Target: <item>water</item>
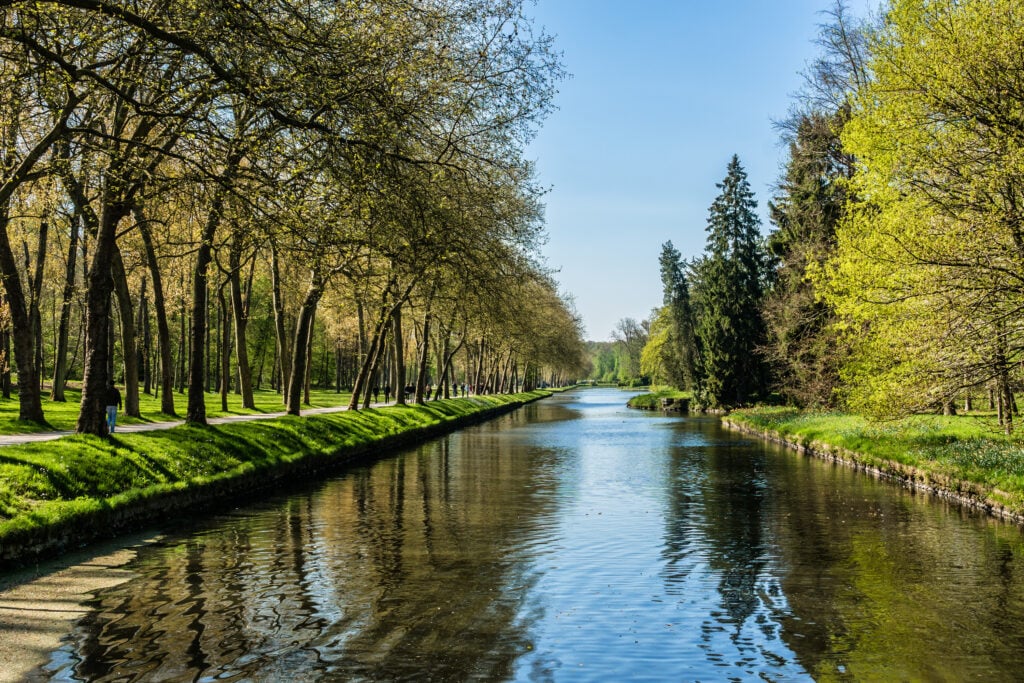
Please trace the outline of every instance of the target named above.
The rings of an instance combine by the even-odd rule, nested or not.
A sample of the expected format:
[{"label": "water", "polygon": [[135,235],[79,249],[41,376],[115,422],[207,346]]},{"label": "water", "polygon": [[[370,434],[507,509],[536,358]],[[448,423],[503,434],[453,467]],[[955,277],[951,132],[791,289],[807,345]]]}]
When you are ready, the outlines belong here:
[{"label": "water", "polygon": [[91,614],[81,621],[41,674],[56,680],[342,680],[717,681],[726,680],[1020,680],[1019,655],[1024,649],[1024,544],[1018,529],[844,469],[723,431],[715,419],[667,417],[625,410],[621,391],[592,389],[555,397],[315,486],[207,520],[144,550],[132,568],[136,578],[94,597]]}]

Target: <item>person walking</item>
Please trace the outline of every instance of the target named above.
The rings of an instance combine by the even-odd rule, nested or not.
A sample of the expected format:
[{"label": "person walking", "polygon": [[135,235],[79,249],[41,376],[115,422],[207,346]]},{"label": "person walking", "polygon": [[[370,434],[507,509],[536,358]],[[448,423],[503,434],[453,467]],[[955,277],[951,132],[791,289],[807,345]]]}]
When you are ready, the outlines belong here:
[{"label": "person walking", "polygon": [[117,410],[123,405],[121,393],[114,384],[109,383],[105,393],[105,398],[108,433],[114,433],[116,425]]}]

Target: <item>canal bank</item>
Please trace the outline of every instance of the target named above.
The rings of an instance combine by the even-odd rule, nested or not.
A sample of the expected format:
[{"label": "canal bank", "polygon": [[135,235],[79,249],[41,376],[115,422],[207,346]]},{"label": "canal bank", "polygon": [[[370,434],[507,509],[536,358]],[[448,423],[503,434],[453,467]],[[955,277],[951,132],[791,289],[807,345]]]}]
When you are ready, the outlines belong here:
[{"label": "canal bank", "polygon": [[437,401],[416,405],[202,427],[181,427],[142,434],[119,434],[107,440],[89,436],[73,436],[46,443],[6,447],[0,467],[0,570],[24,566],[167,519],[221,507],[293,483],[306,481],[476,423],[485,421],[551,394],[543,390],[513,395],[494,395]]},{"label": "canal bank", "polygon": [[[1024,525],[1024,503],[1016,481],[1007,481],[1007,474],[983,467],[967,468],[946,462],[914,456],[911,462],[901,462],[861,450],[856,450],[819,438],[813,438],[784,431],[785,427],[768,428],[758,423],[758,414],[739,412],[722,417],[722,425],[728,429],[763,439],[795,451],[803,455],[835,463],[878,478],[894,482],[910,490],[926,493],[1019,525]],[[983,450],[986,445],[974,440],[966,440],[961,445],[955,437],[949,436],[941,446],[946,449],[952,448]]]}]

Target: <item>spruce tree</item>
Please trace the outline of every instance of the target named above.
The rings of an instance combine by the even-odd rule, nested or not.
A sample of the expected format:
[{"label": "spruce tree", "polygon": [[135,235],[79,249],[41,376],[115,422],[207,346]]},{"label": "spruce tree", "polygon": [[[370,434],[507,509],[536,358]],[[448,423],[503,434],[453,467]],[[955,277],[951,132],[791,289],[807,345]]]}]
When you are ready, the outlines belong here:
[{"label": "spruce tree", "polygon": [[760,353],[766,336],[761,310],[764,294],[766,256],[759,230],[760,222],[755,212],[757,204],[738,157],[734,155],[728,166],[725,180],[716,186],[722,191],[710,206],[707,226],[708,238],[704,256],[694,264],[693,294],[695,313],[695,335],[701,351],[701,374],[697,397],[711,409],[745,404],[763,395],[767,384],[767,370]]},{"label": "spruce tree", "polygon": [[697,379],[697,355],[689,287],[680,253],[670,241],[663,243],[659,261],[663,290],[663,305],[667,309],[671,323],[669,338],[664,350],[663,365],[668,369],[670,382],[675,386],[682,389],[694,389]]}]

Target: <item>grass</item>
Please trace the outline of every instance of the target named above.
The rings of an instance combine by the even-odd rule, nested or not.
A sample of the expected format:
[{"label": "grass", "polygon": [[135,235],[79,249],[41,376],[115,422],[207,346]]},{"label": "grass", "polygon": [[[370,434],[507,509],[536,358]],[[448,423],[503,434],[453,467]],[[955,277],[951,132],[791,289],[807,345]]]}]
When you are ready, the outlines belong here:
[{"label": "grass", "polygon": [[43,534],[99,512],[114,510],[166,494],[201,487],[248,474],[256,474],[308,458],[335,458],[349,449],[368,445],[387,437],[448,422],[492,408],[546,396],[550,392],[533,392],[525,394],[484,396],[434,401],[422,406],[413,405],[299,417],[292,416],[206,427],[181,426],[166,430],[131,434],[117,434],[110,440],[79,434],[48,442],[0,448],[0,545]]},{"label": "grass", "polygon": [[736,411],[729,415],[730,421],[764,432],[769,431],[796,443],[810,447],[840,449],[853,453],[859,462],[888,471],[911,468],[918,477],[957,491],[974,492],[1019,514],[1024,514],[1024,438],[1000,432],[991,417],[986,415],[941,416],[937,415],[917,415],[895,421],[875,422],[851,414],[803,412],[792,408],[762,407]]},{"label": "grass", "polygon": [[647,410],[653,410],[660,409],[662,398],[678,398],[688,399],[692,398],[690,392],[677,390],[672,388],[659,388],[653,387],[649,393],[639,394],[629,399],[627,403],[629,407]]},{"label": "grass", "polygon": [[[69,388],[66,392],[67,402],[55,402],[48,400],[48,395],[44,395],[43,408],[48,425],[18,420],[19,404],[16,394],[9,399],[0,398],[0,434],[30,433],[53,430],[73,430],[77,421],[81,396],[79,390]],[[207,417],[244,414],[282,412],[284,408],[281,395],[273,391],[254,391],[255,410],[245,409],[241,407],[241,395],[228,393],[228,411],[221,411],[220,393],[206,393]],[[167,421],[184,417],[187,404],[187,395],[183,393],[174,393],[175,406],[178,418],[162,413],[160,399],[140,392],[140,418],[127,417],[122,409],[118,415],[118,424]],[[351,394],[347,392],[336,393],[332,390],[312,390],[310,405],[304,407],[327,407],[347,404]]]}]

